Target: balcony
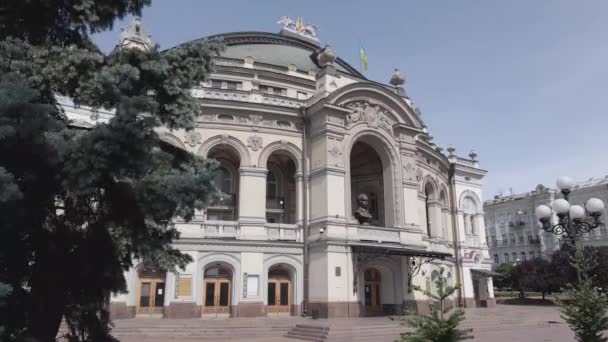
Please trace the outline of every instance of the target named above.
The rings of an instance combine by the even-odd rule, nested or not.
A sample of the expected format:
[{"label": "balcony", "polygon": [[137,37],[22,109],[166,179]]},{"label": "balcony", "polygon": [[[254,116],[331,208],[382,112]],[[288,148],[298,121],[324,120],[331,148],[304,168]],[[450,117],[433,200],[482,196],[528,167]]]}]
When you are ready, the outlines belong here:
[{"label": "balcony", "polygon": [[212,239],[235,240],[258,240],[285,241],[302,242],[302,230],[300,226],[295,224],[267,223],[264,229],[263,235],[247,235],[247,231],[243,232],[238,221],[218,221],[209,220],[202,222],[179,222],[175,224],[180,232],[180,239]]},{"label": "balcony", "polygon": [[357,226],[357,233],[358,240],[363,241],[386,242],[393,242],[397,243],[401,242],[400,233],[398,229],[385,227],[367,226]]},{"label": "balcony", "polygon": [[302,230],[301,227],[296,224],[274,223],[266,223],[265,227],[268,240],[291,241],[301,241],[301,234]]},{"label": "balcony", "polygon": [[240,234],[240,228],[237,221],[209,221],[209,220],[202,223],[181,223],[176,225],[181,234],[180,238],[184,238],[203,239],[207,238],[220,239],[238,239]]}]

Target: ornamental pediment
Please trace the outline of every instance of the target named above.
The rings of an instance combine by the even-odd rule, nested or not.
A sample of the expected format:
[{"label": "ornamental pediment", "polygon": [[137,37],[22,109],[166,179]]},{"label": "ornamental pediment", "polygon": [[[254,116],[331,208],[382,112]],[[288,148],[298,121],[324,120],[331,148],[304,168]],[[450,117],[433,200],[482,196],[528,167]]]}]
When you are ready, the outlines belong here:
[{"label": "ornamental pediment", "polygon": [[353,111],[346,116],[346,126],[349,127],[359,123],[365,123],[369,125],[369,127],[383,129],[393,136],[393,126],[397,121],[389,110],[378,103],[371,100],[356,100],[344,104],[344,107],[351,109]]}]

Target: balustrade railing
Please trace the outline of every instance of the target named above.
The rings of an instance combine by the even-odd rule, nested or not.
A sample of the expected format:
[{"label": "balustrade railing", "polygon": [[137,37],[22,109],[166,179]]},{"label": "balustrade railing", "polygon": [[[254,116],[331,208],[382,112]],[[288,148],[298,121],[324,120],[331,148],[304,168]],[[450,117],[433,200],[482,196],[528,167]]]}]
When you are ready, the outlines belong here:
[{"label": "balustrade railing", "polygon": [[266,223],[265,227],[268,240],[296,241],[300,241],[301,233],[301,227],[296,224],[274,223]]},{"label": "balustrade railing", "polygon": [[237,221],[205,221],[201,226],[202,233],[204,238],[236,239],[238,238],[240,232],[240,228]]}]

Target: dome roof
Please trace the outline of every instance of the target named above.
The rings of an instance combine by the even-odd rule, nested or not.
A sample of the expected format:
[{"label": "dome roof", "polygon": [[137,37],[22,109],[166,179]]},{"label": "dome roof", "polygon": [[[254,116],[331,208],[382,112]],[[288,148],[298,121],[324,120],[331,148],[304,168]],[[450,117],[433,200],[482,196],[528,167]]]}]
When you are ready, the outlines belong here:
[{"label": "dome roof", "polygon": [[[246,57],[252,57],[255,62],[287,67],[291,64],[295,65],[298,70],[305,71],[313,70],[318,72],[320,69],[316,62],[316,52],[321,49],[316,45],[306,41],[293,37],[279,34],[260,32],[235,32],[210,36],[204,39],[222,39],[227,48],[222,52],[221,57],[237,59],[243,60]],[[336,68],[340,71],[352,75],[356,77],[366,79],[363,75],[339,57],[336,61]]]}]

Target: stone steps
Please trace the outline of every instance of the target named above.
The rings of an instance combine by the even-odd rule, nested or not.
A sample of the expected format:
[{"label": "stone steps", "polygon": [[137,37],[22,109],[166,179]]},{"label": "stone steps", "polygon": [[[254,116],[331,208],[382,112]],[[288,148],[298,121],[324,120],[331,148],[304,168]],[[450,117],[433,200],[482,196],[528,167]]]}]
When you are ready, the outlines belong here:
[{"label": "stone steps", "polygon": [[326,342],[330,329],[328,326],[323,325],[301,324],[297,324],[294,328],[287,332],[284,336],[288,338],[292,338],[297,339],[318,342]]}]

